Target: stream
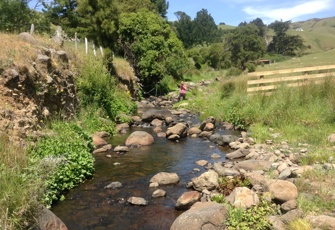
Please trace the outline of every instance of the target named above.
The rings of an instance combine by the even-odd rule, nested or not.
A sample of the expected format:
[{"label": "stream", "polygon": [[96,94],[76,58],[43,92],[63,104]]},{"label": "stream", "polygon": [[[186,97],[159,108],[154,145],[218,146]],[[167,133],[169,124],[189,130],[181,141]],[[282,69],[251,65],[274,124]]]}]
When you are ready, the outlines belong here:
[{"label": "stream", "polygon": [[[120,230],[168,230],[176,218],[183,212],[175,210],[175,203],[182,194],[187,191],[186,184],[196,177],[207,171],[204,167],[198,166],[195,162],[199,160],[206,160],[211,163],[225,161],[225,153],[230,152],[229,148],[217,146],[206,139],[187,137],[182,139],[178,142],[170,141],[165,138],[158,138],[152,127],[132,127],[124,134],[119,134],[108,139],[108,142],[114,146],[123,145],[131,132],[141,130],[152,134],[155,140],[154,144],[137,148],[130,148],[128,152],[123,154],[111,152],[95,154],[95,166],[96,170],[93,178],[68,192],[64,201],[60,201],[53,205],[52,210],[65,224],[69,230],[103,230],[107,229]],[[149,188],[149,182],[152,177],[159,172],[176,172],[180,178],[179,184],[160,186],[158,187],[166,191],[166,197],[156,198],[151,197],[156,188]],[[135,206],[128,203],[127,199],[132,196],[141,197],[148,201],[148,206]],[[104,189],[105,186],[116,181],[122,182],[123,187],[119,189]],[[238,131],[215,130],[221,134],[240,135]],[[220,158],[211,158],[214,153],[219,154]]]}]

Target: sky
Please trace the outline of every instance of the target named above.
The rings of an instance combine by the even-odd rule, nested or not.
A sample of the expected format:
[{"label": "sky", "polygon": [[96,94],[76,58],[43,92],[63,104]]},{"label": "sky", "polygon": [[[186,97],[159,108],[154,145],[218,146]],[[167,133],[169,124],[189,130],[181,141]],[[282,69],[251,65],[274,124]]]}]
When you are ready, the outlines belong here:
[{"label": "sky", "polygon": [[335,17],[335,0],[165,0],[170,3],[167,16],[169,21],[173,21],[176,20],[174,13],[178,11],[184,12],[193,19],[195,18],[197,13],[203,9],[206,9],[213,18],[216,24],[218,24],[222,22],[228,25],[236,26],[242,22],[249,22],[257,18],[262,19],[265,24],[269,24],[277,20],[281,20],[286,21],[290,20],[294,22],[302,21],[314,18],[320,18]]}]

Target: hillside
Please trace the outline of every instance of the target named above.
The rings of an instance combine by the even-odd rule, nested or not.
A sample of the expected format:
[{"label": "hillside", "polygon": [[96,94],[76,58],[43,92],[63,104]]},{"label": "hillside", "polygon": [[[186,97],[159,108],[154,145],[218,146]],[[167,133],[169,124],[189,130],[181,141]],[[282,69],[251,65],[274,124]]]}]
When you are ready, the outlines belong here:
[{"label": "hillside", "polygon": [[332,18],[328,18],[318,19],[316,18],[305,21],[298,22],[292,23],[292,27],[289,33],[299,35],[304,39],[306,45],[311,45],[310,53],[313,53],[323,51],[327,51],[331,50],[335,48],[335,17],[330,17]]}]

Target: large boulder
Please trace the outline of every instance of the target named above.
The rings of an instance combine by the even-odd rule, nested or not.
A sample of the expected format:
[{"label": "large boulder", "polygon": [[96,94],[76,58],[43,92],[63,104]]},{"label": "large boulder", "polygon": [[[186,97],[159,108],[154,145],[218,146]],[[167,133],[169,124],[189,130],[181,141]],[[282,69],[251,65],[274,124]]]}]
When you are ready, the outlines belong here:
[{"label": "large boulder", "polygon": [[145,146],[153,144],[154,140],[153,136],[150,134],[144,131],[136,131],[132,133],[131,133],[127,139],[126,140],[125,145],[128,146]]},{"label": "large boulder", "polygon": [[200,229],[207,230],[218,230],[225,229],[225,223],[227,212],[227,207],[221,204],[214,202],[196,202],[191,208],[180,215],[173,223],[170,230],[196,230]]}]

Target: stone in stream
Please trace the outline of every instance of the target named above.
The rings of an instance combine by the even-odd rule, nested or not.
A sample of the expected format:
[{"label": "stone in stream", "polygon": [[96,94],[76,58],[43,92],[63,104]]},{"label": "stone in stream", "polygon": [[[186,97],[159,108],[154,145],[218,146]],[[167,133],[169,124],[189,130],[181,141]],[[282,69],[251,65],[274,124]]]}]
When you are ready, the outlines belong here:
[{"label": "stone in stream", "polygon": [[144,131],[136,131],[132,133],[131,133],[128,138],[127,138],[125,143],[127,147],[128,146],[145,146],[153,144],[154,140],[153,136],[150,134]]},{"label": "stone in stream", "polygon": [[128,198],[127,202],[134,205],[142,206],[146,206],[148,203],[144,198],[138,197],[131,197],[129,198]]},{"label": "stone in stream", "polygon": [[199,192],[195,191],[190,191],[182,194],[178,199],[175,205],[175,208],[178,210],[186,210],[188,209],[195,203],[200,200],[201,195]]},{"label": "stone in stream", "polygon": [[179,176],[175,173],[162,172],[158,173],[150,179],[150,183],[152,183],[156,182],[160,185],[174,184],[178,182],[179,180]]},{"label": "stone in stream", "polygon": [[154,191],[152,195],[153,198],[164,197],[166,195],[166,191],[165,191],[161,189],[158,189]]},{"label": "stone in stream", "polygon": [[122,187],[122,184],[119,182],[113,182],[108,185],[103,188],[105,189],[117,189]]}]

